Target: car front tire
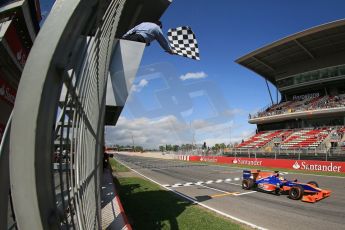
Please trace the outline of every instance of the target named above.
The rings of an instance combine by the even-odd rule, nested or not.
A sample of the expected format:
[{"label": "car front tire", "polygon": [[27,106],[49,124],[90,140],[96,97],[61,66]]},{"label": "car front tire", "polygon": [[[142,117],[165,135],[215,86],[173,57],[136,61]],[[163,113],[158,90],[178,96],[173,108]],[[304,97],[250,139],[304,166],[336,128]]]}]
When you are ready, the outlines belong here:
[{"label": "car front tire", "polygon": [[294,186],[290,189],[289,194],[289,198],[294,199],[292,200],[297,200],[301,199],[304,193],[304,190],[302,186],[298,185],[297,185],[295,186]]}]

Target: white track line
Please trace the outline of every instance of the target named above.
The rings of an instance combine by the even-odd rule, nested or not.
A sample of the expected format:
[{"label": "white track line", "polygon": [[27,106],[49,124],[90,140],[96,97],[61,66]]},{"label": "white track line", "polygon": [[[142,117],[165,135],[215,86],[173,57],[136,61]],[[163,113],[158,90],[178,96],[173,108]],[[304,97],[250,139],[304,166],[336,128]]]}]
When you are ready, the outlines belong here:
[{"label": "white track line", "polygon": [[[230,178],[226,179],[222,179],[205,181],[191,182],[185,182],[184,184],[180,183],[176,183],[171,185],[169,184],[165,184],[165,187],[171,187],[186,186],[190,186],[204,184],[222,183],[226,183],[228,181],[233,181],[231,180],[237,181],[241,179],[239,178],[235,178],[233,179]],[[238,185],[237,183],[236,185]]]},{"label": "white track line", "polygon": [[235,183],[229,182],[224,182],[232,185],[241,186],[243,185]]},{"label": "white track line", "polygon": [[226,191],[219,189],[211,187],[204,185],[198,185],[202,187],[203,187],[216,191],[224,193],[230,193],[230,191]]},{"label": "white track line", "polygon": [[209,206],[199,202],[196,200],[184,194],[178,192],[174,190],[163,186],[163,185],[156,181],[144,175],[133,169],[126,164],[122,162],[123,161],[117,159],[121,164],[125,165],[125,166],[138,174],[154,183],[155,183],[168,190],[190,201],[203,207],[213,211],[219,214],[234,220],[247,225],[255,229],[263,230],[267,230],[267,229],[254,224],[241,219],[225,213]]},{"label": "white track line", "polygon": [[170,186],[174,188],[178,187],[182,187],[182,184],[176,184],[174,185]]},{"label": "white track line", "polygon": [[241,193],[235,194],[233,195],[235,196],[239,196],[253,193],[256,193],[258,191],[250,191],[248,192]]},{"label": "white track line", "polygon": [[[224,193],[231,193],[233,192],[227,191],[226,191],[219,189],[203,185],[199,185],[202,187],[203,187],[213,190],[218,191]],[[254,193],[256,193],[256,191],[250,191],[248,192],[241,193],[235,194],[234,195],[234,196],[238,196]]]}]

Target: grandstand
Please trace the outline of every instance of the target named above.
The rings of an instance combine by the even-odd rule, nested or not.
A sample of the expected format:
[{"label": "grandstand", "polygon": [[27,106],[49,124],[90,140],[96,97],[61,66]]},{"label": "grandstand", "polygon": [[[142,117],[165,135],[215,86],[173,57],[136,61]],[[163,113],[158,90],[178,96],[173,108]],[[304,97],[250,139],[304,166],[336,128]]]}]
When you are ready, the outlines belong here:
[{"label": "grandstand", "polygon": [[306,111],[326,109],[332,108],[345,107],[345,94],[339,94],[341,95],[331,96],[327,95],[325,96],[312,98],[308,98],[301,100],[290,101],[286,101],[273,105],[265,110],[249,116],[253,118],[283,114]]},{"label": "grandstand", "polygon": [[4,0],[6,1],[1,0],[0,3],[0,79],[0,141],[13,108],[22,71],[30,50],[39,30],[39,23],[41,19],[40,10],[39,11],[40,5],[38,0]]},{"label": "grandstand", "polygon": [[[317,26],[284,38],[254,51],[236,60],[237,63],[258,74],[277,88],[277,99],[275,103],[270,91],[271,104],[254,114],[249,114],[249,123],[257,125],[257,130],[255,134],[236,146],[237,150],[255,150],[263,154],[273,150],[288,154],[298,151],[304,153],[313,151],[314,155],[318,153],[345,153],[345,139],[344,135],[345,129],[345,19],[340,20]],[[278,91],[279,91],[282,99],[278,102]]]}]

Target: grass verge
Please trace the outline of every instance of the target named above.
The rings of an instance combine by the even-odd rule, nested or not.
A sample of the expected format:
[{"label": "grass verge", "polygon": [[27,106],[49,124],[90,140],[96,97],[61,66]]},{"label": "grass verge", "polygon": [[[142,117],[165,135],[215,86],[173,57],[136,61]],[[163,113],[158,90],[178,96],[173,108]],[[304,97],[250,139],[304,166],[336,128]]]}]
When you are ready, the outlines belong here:
[{"label": "grass verge", "polygon": [[245,229],[241,225],[232,222],[220,216],[182,199],[176,195],[168,191],[162,189],[157,185],[144,179],[137,177],[130,177],[126,178],[119,178],[118,182],[120,185],[119,194],[127,216],[131,223],[134,229],[189,229],[193,230],[208,229]]},{"label": "grass verge", "polygon": [[[129,221],[133,228],[137,230],[146,229],[165,229],[194,230],[213,229],[217,230],[228,229],[248,229],[248,227],[235,223],[228,219],[190,202],[169,191],[163,189],[159,186],[147,180],[140,177],[122,177],[113,179],[119,190],[119,195]],[[128,170],[127,168],[114,160],[116,165],[120,165]]]},{"label": "grass verge", "polygon": [[109,158],[109,163],[113,171],[118,172],[129,172],[130,170],[126,167],[118,162],[113,158]]}]

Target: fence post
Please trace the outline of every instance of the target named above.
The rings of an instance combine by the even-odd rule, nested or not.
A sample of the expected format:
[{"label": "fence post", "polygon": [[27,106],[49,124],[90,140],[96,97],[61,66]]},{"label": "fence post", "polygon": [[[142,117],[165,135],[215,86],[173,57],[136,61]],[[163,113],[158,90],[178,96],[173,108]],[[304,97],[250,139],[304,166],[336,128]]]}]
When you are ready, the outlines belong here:
[{"label": "fence post", "polygon": [[301,150],[299,150],[298,153],[298,160],[300,160],[300,156]]}]

